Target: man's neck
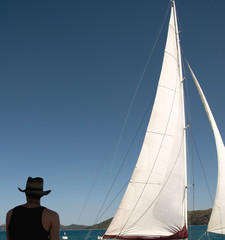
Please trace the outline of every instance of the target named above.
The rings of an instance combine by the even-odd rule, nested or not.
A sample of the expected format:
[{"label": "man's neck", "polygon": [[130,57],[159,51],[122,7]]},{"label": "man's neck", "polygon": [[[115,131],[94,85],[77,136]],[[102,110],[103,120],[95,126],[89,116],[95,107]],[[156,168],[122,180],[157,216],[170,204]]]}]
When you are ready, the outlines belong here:
[{"label": "man's neck", "polygon": [[27,201],[26,205],[35,206],[39,205],[40,207],[40,199],[27,199]]}]

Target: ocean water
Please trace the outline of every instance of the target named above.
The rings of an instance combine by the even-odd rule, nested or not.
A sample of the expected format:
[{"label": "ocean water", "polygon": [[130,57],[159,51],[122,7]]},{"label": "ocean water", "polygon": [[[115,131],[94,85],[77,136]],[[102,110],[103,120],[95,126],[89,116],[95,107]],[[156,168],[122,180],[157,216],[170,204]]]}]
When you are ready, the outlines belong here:
[{"label": "ocean water", "polygon": [[[60,239],[61,239],[65,232],[68,237],[69,240],[97,240],[98,235],[99,236],[101,236],[104,234],[105,230],[91,230],[93,231],[87,230],[71,230],[67,231],[60,231]],[[208,239],[213,240],[225,240],[225,236],[223,236],[215,234],[210,234],[208,238],[205,234],[207,227],[205,226],[189,226],[188,230],[189,232],[189,240],[197,240],[199,239],[204,240]],[[4,231],[0,231],[0,240],[6,240],[6,232]]]}]

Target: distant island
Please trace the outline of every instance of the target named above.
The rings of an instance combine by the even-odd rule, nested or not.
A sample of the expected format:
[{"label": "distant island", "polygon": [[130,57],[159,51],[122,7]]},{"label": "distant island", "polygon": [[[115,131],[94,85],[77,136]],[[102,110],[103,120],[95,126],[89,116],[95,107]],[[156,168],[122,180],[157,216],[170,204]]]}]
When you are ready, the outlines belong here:
[{"label": "distant island", "polygon": [[212,209],[207,209],[209,210],[200,210],[192,211],[188,211],[188,225],[208,225],[209,219],[211,215]]},{"label": "distant island", "polygon": [[[188,211],[188,225],[207,225],[211,214],[212,209],[207,209],[209,210],[204,210]],[[78,230],[97,229],[107,229],[112,220],[112,218],[95,225],[89,226],[72,224],[67,226],[62,225],[60,226],[60,230]],[[6,230],[6,226],[4,225],[0,225],[0,231],[4,231]]]},{"label": "distant island", "polygon": [[62,230],[83,230],[94,229],[92,230],[99,229],[107,229],[113,218],[111,218],[107,220],[95,225],[89,226],[81,225],[77,225],[73,224],[68,226],[61,225],[60,228]]},{"label": "distant island", "polygon": [[[67,226],[63,225],[60,225],[60,230],[80,230],[97,229],[106,229],[109,225],[112,220],[112,218],[111,218],[107,220],[95,225],[89,226],[84,225],[80,225],[72,224]],[[6,225],[4,224],[2,225],[0,225],[0,231],[6,231]]]}]

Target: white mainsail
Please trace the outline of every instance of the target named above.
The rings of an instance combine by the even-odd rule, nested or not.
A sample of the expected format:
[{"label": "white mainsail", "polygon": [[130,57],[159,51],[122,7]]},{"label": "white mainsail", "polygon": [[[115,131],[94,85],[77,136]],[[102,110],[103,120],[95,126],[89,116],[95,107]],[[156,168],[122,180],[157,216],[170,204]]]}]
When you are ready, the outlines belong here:
[{"label": "white mainsail", "polygon": [[158,85],[157,92],[152,112],[139,158],[123,199],[116,214],[103,238],[133,239],[182,239],[187,238],[187,232],[186,228],[187,222],[186,189],[186,147],[185,124],[184,109],[183,88],[179,40],[176,16],[175,5],[172,0],[171,13],[166,44],[161,73]]},{"label": "white mainsail", "polygon": [[214,135],[216,144],[218,161],[218,173],[217,188],[215,200],[207,231],[219,234],[225,234],[225,190],[224,186],[225,178],[225,150],[223,141],[216,123],[208,103],[200,86],[195,75],[192,70],[189,64],[188,65],[190,71],[195,83],[203,104],[205,109],[212,128]]}]

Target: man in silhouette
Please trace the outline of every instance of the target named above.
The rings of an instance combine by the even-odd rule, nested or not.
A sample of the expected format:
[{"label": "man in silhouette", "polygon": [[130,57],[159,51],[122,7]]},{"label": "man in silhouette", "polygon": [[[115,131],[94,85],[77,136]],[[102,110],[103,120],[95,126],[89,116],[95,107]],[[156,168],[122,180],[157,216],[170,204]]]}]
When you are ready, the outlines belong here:
[{"label": "man in silhouette", "polygon": [[49,194],[52,190],[43,191],[43,179],[39,177],[35,178],[29,177],[27,180],[26,189],[23,190],[19,188],[18,189],[26,194],[26,198],[27,202],[12,209],[8,212],[6,217],[7,239],[10,240],[26,240],[30,239],[35,240],[59,240],[59,232],[60,222],[59,217],[57,213],[45,207],[41,206],[40,201],[41,197]]}]

